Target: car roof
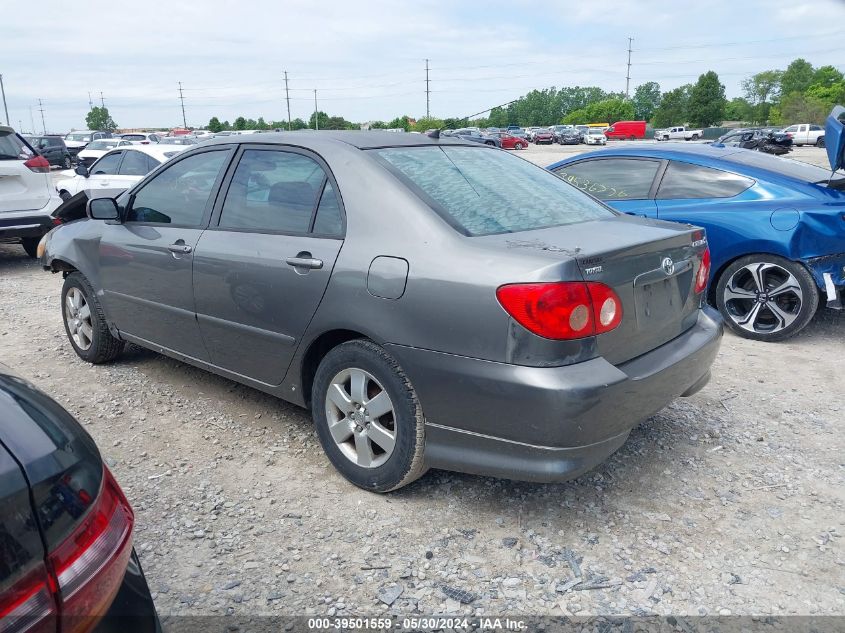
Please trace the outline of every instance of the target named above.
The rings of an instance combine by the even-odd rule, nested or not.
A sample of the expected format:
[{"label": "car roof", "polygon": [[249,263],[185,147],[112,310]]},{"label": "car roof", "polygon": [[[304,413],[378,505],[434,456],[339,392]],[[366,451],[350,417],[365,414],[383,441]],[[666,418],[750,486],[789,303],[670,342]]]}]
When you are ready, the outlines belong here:
[{"label": "car roof", "polygon": [[212,139],[203,142],[203,147],[218,144],[291,144],[316,150],[341,144],[361,149],[412,146],[460,145],[478,147],[478,143],[443,136],[439,139],[434,139],[424,134],[402,134],[384,131],[310,131],[275,132],[250,135],[231,135]]}]

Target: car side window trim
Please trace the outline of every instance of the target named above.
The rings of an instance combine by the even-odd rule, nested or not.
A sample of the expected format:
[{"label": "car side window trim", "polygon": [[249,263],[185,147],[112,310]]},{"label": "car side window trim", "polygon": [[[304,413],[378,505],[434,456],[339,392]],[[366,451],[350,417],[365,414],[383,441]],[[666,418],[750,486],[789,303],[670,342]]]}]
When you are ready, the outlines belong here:
[{"label": "car side window trim", "polygon": [[225,152],[229,155],[224,158],[224,165],[228,160],[228,165],[221,169],[212,187],[212,192],[206,204],[202,218],[198,224],[183,224],[142,221],[127,221],[126,217],[134,202],[136,194],[148,183],[162,170],[158,168],[148,174],[138,183],[127,192],[128,196],[127,204],[121,210],[121,222],[131,224],[135,226],[157,226],[192,229],[204,229],[208,227],[214,202],[219,194],[221,182],[232,162],[233,147],[228,145],[210,147],[188,154],[181,154],[171,160],[161,164],[169,168],[186,159],[197,155],[212,152]]},{"label": "car side window trim", "polygon": [[[234,158],[227,169],[214,204],[209,225],[207,230],[261,234],[283,235],[341,240],[345,239],[347,226],[345,208],[341,194],[335,178],[328,165],[320,155],[300,147],[280,144],[263,144],[241,143],[238,147]],[[284,231],[269,229],[219,227],[223,206],[236,170],[246,150],[281,151],[302,155],[313,160],[320,166],[324,173],[322,184],[319,189],[320,193],[313,206],[308,232],[292,231]],[[331,183],[334,193],[338,200],[342,226],[340,235],[314,233],[313,228],[316,221],[316,217],[327,183]]]},{"label": "car side window trim", "polygon": [[728,170],[709,166],[684,160],[672,159],[665,161],[665,164],[662,168],[659,181],[654,191],[656,200],[656,195],[659,190],[669,166],[669,162],[675,162],[696,167],[718,171],[739,176],[752,182],[744,189],[731,196],[714,197],[666,198],[661,200],[703,200],[730,200],[743,193],[752,187],[757,184],[757,179],[753,177]]}]

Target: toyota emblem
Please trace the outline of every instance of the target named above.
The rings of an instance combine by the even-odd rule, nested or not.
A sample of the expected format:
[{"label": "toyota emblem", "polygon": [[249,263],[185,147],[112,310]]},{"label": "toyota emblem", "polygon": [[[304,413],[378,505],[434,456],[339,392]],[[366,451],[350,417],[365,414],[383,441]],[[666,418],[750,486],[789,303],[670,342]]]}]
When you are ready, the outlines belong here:
[{"label": "toyota emblem", "polygon": [[673,261],[670,257],[667,257],[662,260],[661,265],[664,272],[668,275],[672,275],[675,270],[675,265]]}]

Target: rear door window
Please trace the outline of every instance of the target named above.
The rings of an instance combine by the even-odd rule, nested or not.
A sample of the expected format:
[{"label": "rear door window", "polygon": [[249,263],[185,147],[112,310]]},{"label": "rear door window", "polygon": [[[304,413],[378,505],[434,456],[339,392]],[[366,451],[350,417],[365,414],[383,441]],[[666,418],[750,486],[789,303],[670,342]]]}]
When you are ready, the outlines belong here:
[{"label": "rear door window", "polygon": [[318,200],[326,181],[326,174],[320,165],[312,158],[294,152],[270,150],[245,150],[232,178],[222,210],[219,224],[221,228],[292,233],[306,233],[310,231]]},{"label": "rear door window", "polygon": [[729,172],[678,161],[670,161],[657,192],[657,199],[694,199],[727,198],[737,195],[754,184],[754,180],[750,178]]},{"label": "rear door window", "polygon": [[150,172],[146,155],[141,152],[127,150],[119,170],[119,175],[142,176]]},{"label": "rear door window", "polygon": [[656,160],[625,158],[610,158],[583,161],[563,166],[553,172],[565,181],[599,199],[610,201],[648,198],[654,179],[660,166],[660,161]]},{"label": "rear door window", "polygon": [[124,151],[116,151],[105,155],[101,158],[91,167],[91,175],[113,175],[117,174],[118,168]]},{"label": "rear door window", "polygon": [[509,154],[480,147],[440,146],[398,147],[373,150],[386,167],[457,230],[470,236],[506,233],[564,225],[611,217],[615,214],[544,169]]}]

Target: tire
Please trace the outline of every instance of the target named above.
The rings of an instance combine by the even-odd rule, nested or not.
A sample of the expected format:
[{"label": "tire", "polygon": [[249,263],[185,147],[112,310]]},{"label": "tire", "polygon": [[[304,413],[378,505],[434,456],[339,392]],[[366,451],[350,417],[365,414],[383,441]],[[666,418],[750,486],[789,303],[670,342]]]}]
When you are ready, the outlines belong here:
[{"label": "tire", "polygon": [[65,201],[69,200],[72,196],[67,191],[63,190],[59,192],[59,194],[60,198],[64,201]]},{"label": "tire", "polygon": [[691,140],[695,141],[699,139],[699,135],[695,134],[694,133],[691,137]]},{"label": "tire", "polygon": [[71,159],[69,156],[65,156],[63,160],[62,167],[65,171],[71,169],[72,165]]},{"label": "tire", "polygon": [[[424,461],[424,419],[421,407],[411,383],[395,359],[381,347],[367,340],[358,339],[344,343],[330,350],[319,364],[313,383],[311,398],[312,414],[323,449],[334,467],[352,484],[369,491],[383,493],[398,489],[416,480],[427,471]],[[374,412],[366,409],[383,394],[388,396],[389,412],[370,419]],[[374,438],[377,429],[381,438],[392,436],[393,445],[389,452]],[[362,373],[366,375],[362,380],[358,398],[354,396],[353,378]],[[350,408],[343,412],[336,402]],[[328,398],[330,388],[335,395],[333,399]],[[337,442],[338,435],[346,437]],[[380,399],[382,410],[386,404]]]},{"label": "tire", "polygon": [[740,258],[729,265],[719,277],[716,288],[716,304],[728,327],[740,336],[754,340],[771,342],[786,340],[799,332],[810,322],[818,307],[819,301],[819,291],[812,277],[805,267],[800,264],[775,255],[756,254]]},{"label": "tire", "polygon": [[[112,335],[108,328],[102,307],[89,282],[79,271],[69,273],[64,282],[61,297],[61,310],[66,333],[74,350],[79,357],[92,364],[99,364],[111,361],[118,357],[124,349],[125,343]],[[76,320],[70,311],[72,304],[78,312]],[[72,334],[71,325],[75,321],[79,327]],[[83,302],[74,301],[80,294]]]},{"label": "tire", "polygon": [[518,150],[522,150],[524,148],[522,144],[523,143],[518,142],[514,144],[514,149]]},{"label": "tire", "polygon": [[21,238],[21,244],[27,255],[31,258],[37,258],[37,247],[40,241],[40,238]]},{"label": "tire", "polygon": [[491,141],[485,141],[485,143],[484,144],[488,146],[495,146],[495,143]]},{"label": "tire", "polygon": [[824,136],[820,136],[816,141],[815,146],[817,147],[824,148],[825,146],[825,141]]}]

